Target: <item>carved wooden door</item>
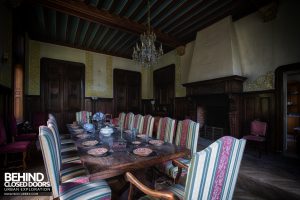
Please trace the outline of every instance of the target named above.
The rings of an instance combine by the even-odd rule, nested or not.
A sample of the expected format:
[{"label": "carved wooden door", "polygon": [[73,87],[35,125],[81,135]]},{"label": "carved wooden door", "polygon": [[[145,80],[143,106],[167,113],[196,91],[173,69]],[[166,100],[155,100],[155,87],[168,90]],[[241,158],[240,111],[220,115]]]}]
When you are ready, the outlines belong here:
[{"label": "carved wooden door", "polygon": [[41,93],[43,109],[46,113],[50,113],[54,114],[57,120],[59,127],[61,131],[66,131],[66,127],[65,124],[72,123],[75,119],[75,113],[79,111],[84,109],[84,65],[79,63],[70,62],[44,58],[41,61]]},{"label": "carved wooden door", "polygon": [[140,113],[141,93],[141,74],[138,72],[131,71],[118,69],[114,69],[114,113],[116,117],[120,112],[127,112]]},{"label": "carved wooden door", "polygon": [[173,64],[168,66],[158,69],[153,72],[154,97],[155,99],[155,115],[162,116],[166,116],[173,117],[175,92],[175,65]]}]

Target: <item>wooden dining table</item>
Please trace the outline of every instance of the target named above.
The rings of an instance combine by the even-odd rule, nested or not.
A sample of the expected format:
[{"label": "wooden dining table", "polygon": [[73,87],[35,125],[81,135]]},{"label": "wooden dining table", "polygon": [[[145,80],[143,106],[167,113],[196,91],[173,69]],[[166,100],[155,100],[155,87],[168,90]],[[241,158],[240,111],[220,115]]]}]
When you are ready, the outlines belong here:
[{"label": "wooden dining table", "polygon": [[[133,171],[153,166],[176,158],[185,157],[189,154],[189,150],[185,148],[166,142],[159,146],[150,144],[149,142],[153,138],[141,138],[139,137],[133,138],[131,134],[124,132],[121,134],[120,130],[114,128],[114,132],[110,137],[105,137],[97,130],[89,133],[79,128],[72,128],[68,124],[68,128],[77,147],[80,158],[82,162],[87,169],[90,175],[90,180],[107,179],[121,175],[128,171]],[[102,147],[109,149],[107,153],[101,156],[94,156],[87,153],[90,149]],[[133,151],[138,148],[148,148],[152,150],[151,154],[147,156],[136,155]],[[83,145],[83,142],[88,141],[93,141],[95,140],[99,143],[94,146],[88,147]],[[138,145],[132,144],[132,141],[139,141],[142,143]],[[78,138],[78,134],[85,135],[86,138]]]}]

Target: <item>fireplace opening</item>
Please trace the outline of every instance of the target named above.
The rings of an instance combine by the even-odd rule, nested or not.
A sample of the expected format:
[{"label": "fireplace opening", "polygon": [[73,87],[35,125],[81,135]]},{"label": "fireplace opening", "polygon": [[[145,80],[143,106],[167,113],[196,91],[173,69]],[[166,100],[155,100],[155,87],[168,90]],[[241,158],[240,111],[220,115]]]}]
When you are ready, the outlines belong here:
[{"label": "fireplace opening", "polygon": [[206,95],[197,98],[197,120],[200,124],[200,137],[204,137],[204,138],[212,140],[216,140],[224,135],[228,135],[229,127],[229,100],[228,95]]}]

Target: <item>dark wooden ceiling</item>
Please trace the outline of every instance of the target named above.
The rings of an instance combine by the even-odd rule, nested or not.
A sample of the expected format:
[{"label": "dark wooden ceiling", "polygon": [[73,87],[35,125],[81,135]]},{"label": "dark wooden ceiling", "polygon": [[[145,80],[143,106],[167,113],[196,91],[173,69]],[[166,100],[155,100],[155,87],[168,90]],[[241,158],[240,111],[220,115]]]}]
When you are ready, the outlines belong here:
[{"label": "dark wooden ceiling", "polygon": [[[147,0],[30,0],[23,2],[22,10],[24,18],[23,21],[31,39],[47,42],[114,55],[122,57],[131,58],[133,46],[139,39],[139,35],[146,30],[147,14]],[[238,19],[257,10],[262,6],[270,2],[270,0],[150,0],[151,8],[151,26],[154,30],[157,36],[158,45],[162,42],[165,53],[172,50],[178,46],[194,40],[198,31],[227,16],[232,15],[234,20]]]}]

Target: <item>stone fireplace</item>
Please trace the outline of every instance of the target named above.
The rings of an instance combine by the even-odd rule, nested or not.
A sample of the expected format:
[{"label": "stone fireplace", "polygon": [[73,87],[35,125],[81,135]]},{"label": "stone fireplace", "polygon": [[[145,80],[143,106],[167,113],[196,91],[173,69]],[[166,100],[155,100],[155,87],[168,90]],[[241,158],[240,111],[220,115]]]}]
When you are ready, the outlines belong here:
[{"label": "stone fireplace", "polygon": [[240,98],[243,86],[242,87],[243,82],[246,78],[239,76],[230,76],[221,78],[208,80],[185,84],[184,85],[187,89],[187,96],[191,106],[188,108],[189,114],[193,120],[200,123],[200,136],[212,140],[216,140],[224,135],[230,135],[235,137],[239,137],[240,132],[239,127],[240,102]]}]

